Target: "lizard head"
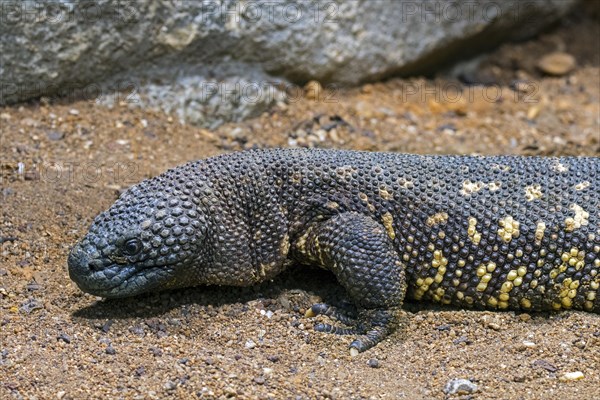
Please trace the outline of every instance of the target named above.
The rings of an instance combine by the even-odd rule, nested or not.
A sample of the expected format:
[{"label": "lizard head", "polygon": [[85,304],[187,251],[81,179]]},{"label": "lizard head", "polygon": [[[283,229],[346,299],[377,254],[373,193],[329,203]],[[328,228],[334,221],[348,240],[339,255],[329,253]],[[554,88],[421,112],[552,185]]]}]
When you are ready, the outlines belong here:
[{"label": "lizard head", "polygon": [[205,235],[206,224],[200,208],[201,189],[197,187],[198,180],[191,176],[194,169],[190,166],[169,171],[155,178],[144,181],[128,190],[106,211],[96,217],[84,238],[72,248],[68,257],[68,268],[71,279],[85,292],[108,298],[125,297],[154,290],[189,285],[190,264],[202,263],[202,245]]}]

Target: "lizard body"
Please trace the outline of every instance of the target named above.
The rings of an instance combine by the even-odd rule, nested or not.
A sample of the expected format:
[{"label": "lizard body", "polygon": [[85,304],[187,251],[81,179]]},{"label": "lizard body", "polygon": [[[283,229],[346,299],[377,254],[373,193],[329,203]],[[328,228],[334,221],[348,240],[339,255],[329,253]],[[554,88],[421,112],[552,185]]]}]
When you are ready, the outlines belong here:
[{"label": "lizard body", "polygon": [[557,310],[578,309],[600,314],[600,163],[598,158],[552,158],[505,156],[433,156],[330,150],[280,150],[238,152],[189,163],[138,184],[124,193],[111,208],[97,217],[82,241],[74,246],[68,258],[70,276],[84,291],[105,297],[123,297],[154,290],[205,284],[249,286],[270,278],[281,272],[291,260],[319,266],[333,272],[356,305],[357,313],[341,311],[323,304],[313,306],[307,315],[325,314],[349,325],[343,328],[327,324],[315,325],[318,331],[356,335],[351,347],[355,353],[372,347],[396,328],[400,306],[406,297],[469,308],[527,310]]}]

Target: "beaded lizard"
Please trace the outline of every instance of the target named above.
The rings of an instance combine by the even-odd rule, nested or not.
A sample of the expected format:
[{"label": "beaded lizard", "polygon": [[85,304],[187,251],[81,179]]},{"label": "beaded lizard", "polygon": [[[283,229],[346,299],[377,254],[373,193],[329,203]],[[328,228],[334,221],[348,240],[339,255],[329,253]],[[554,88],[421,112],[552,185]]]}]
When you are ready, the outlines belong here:
[{"label": "beaded lizard", "polygon": [[432,156],[333,150],[280,149],[239,152],[188,163],[129,188],[108,211],[101,213],[93,222],[86,236],[72,248],[68,261],[70,276],[83,291],[108,298],[130,296],[144,292],[202,284],[248,286],[273,278],[292,261],[322,267],[332,272],[356,306],[356,310],[342,310],[323,304],[315,304],[306,315],[326,314],[347,326],[343,327],[320,323],[314,326],[317,331],[355,335],[351,348],[353,355],[372,347],[391,333],[399,323],[399,311],[405,297],[470,308],[525,310],[560,310],[575,309],[600,313],[600,167],[599,158],[492,156]]}]

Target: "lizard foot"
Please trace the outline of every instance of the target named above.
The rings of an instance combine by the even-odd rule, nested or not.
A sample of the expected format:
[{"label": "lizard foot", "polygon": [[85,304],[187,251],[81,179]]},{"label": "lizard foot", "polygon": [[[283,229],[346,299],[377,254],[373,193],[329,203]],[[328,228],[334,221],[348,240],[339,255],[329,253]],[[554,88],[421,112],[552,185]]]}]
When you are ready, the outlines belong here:
[{"label": "lizard foot", "polygon": [[[305,316],[311,318],[319,315],[323,315],[349,326],[355,326],[357,323],[356,314],[355,310],[349,308],[339,309],[339,308],[322,303],[318,303],[313,305],[310,309],[306,311]],[[315,330],[319,332],[336,334],[341,335],[353,335],[359,333],[354,327],[341,327],[325,323],[317,323],[314,327]]]},{"label": "lizard foot", "polygon": [[306,317],[313,317],[317,315],[325,315],[342,323],[350,327],[341,327],[324,323],[319,323],[314,326],[314,329],[319,332],[330,333],[341,335],[357,335],[355,339],[350,345],[350,354],[354,356],[374,346],[394,331],[398,323],[398,308],[382,309],[362,309],[357,316],[353,311],[346,310],[342,311],[330,305],[320,303],[312,306],[305,314]]},{"label": "lizard foot", "polygon": [[361,310],[357,319],[358,321],[356,332],[360,333],[350,345],[350,352],[351,356],[355,356],[362,352],[366,351],[380,342],[395,330],[398,324],[399,308],[391,308],[389,309],[367,309]]},{"label": "lizard foot", "polygon": [[328,317],[338,321],[346,325],[354,325],[356,322],[356,311],[353,309],[345,307],[341,309],[324,303],[318,303],[313,305],[310,309],[306,311],[305,316],[310,318],[319,315],[324,315]]}]

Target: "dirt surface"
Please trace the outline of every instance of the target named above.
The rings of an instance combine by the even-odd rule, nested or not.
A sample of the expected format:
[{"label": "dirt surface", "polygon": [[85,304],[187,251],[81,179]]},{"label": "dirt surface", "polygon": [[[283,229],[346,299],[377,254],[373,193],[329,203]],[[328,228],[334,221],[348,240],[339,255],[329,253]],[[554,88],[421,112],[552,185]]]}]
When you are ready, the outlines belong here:
[{"label": "dirt surface", "polygon": [[[343,302],[345,294],[328,273],[296,266],[273,281],[254,288],[201,287],[109,301],[81,293],[68,277],[65,260],[70,246],[83,235],[94,216],[114,202],[121,189],[186,161],[250,147],[303,146],[425,153],[561,155],[600,155],[600,78],[598,13],[579,12],[536,40],[500,47],[475,72],[475,80],[487,80],[488,86],[468,86],[452,78],[396,80],[340,91],[325,88],[315,100],[317,85],[310,85],[307,96],[291,96],[291,101],[258,118],[208,131],[179,124],[173,117],[120,105],[111,110],[88,101],[66,104],[42,102],[0,109],[1,226],[0,232],[0,398],[74,399],[87,398],[115,398],[366,399],[597,399],[600,386],[600,316],[576,312],[533,314],[465,311],[422,304],[406,304],[405,326],[372,350],[351,359],[347,347],[351,339],[313,332],[313,321],[303,317],[304,310],[316,301]],[[536,62],[545,52],[568,52],[578,61],[575,70],[566,76],[546,77],[536,69]],[[453,378],[467,379],[478,387],[474,394],[444,394],[444,385]],[[568,380],[572,372],[581,372],[583,379]]]}]

